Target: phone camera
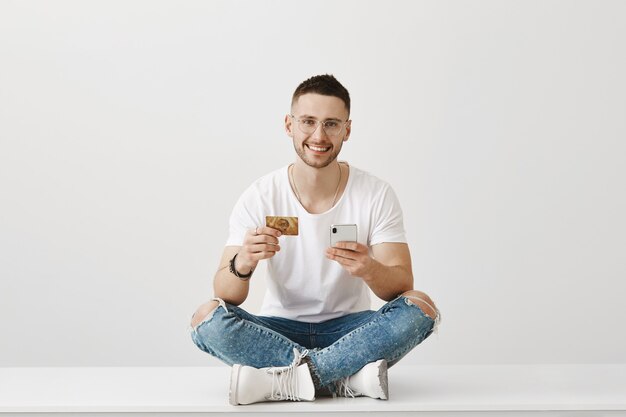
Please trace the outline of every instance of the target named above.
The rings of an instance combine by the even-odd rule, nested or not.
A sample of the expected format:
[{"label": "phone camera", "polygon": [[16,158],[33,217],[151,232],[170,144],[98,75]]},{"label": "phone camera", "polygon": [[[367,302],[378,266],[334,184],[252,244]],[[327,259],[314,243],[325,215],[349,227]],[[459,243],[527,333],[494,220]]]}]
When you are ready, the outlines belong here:
[{"label": "phone camera", "polygon": [[332,231],[332,233],[337,233],[337,228],[333,228]]}]

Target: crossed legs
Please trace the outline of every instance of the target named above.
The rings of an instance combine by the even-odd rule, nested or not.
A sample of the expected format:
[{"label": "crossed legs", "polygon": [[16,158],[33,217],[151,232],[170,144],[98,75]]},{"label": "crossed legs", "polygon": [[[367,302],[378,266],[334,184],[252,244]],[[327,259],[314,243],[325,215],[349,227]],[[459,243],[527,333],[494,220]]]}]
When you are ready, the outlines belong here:
[{"label": "crossed legs", "polygon": [[[434,320],[436,320],[439,314],[439,312],[434,303],[427,294],[416,290],[412,290],[406,292],[401,295],[406,297],[414,304],[420,307],[421,310],[428,316]],[[193,315],[191,321],[191,327],[195,329],[197,325],[209,317],[210,314],[214,312],[216,308],[220,305],[218,301],[214,300],[211,300],[199,306],[195,313]]]}]

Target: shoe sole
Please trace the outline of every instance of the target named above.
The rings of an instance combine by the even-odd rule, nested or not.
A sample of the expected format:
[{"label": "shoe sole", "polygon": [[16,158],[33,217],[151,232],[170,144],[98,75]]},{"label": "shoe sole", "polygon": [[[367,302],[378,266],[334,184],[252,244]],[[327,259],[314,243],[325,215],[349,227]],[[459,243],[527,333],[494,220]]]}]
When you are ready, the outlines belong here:
[{"label": "shoe sole", "polygon": [[237,398],[237,391],[239,375],[242,365],[235,364],[232,368],[231,373],[230,383],[229,396],[229,403],[234,406],[239,405]]},{"label": "shoe sole", "polygon": [[388,386],[388,365],[386,360],[382,359],[378,367],[378,374],[379,382],[381,390],[381,394],[380,398],[386,401],[389,397]]}]

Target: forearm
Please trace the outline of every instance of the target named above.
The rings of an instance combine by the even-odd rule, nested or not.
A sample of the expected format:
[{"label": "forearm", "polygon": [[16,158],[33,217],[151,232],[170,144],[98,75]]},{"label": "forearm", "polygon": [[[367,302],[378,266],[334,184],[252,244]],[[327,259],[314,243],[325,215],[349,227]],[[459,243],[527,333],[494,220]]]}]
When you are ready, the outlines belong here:
[{"label": "forearm", "polygon": [[221,299],[230,304],[235,305],[241,305],[246,299],[249,292],[249,280],[242,280],[230,272],[228,265],[218,270],[214,278],[214,296]]},{"label": "forearm", "polygon": [[256,266],[257,262],[246,263],[244,257],[240,255],[241,247],[229,247],[224,253],[218,270],[214,278],[214,296],[220,298],[226,302],[233,305],[241,305],[246,299],[249,292],[249,279],[241,279],[230,271],[230,266],[231,259],[236,256],[235,261],[235,269],[240,274],[247,274],[253,270]]},{"label": "forearm", "polygon": [[361,277],[375,295],[384,300],[389,301],[401,294],[405,292],[413,289],[413,276],[411,270],[405,266],[398,265],[396,266],[388,266],[372,259],[372,264],[365,276]]},{"label": "forearm", "polygon": [[245,301],[249,292],[249,280],[240,278],[230,271],[230,263],[233,258],[235,259],[234,266],[239,275],[246,275],[254,271],[260,260],[268,259],[274,256],[276,252],[280,250],[278,238],[281,234],[278,230],[266,227],[258,227],[247,232],[242,246],[227,246],[224,251],[220,264],[221,265],[216,274],[214,280],[214,296],[220,298],[229,304],[240,305]]}]

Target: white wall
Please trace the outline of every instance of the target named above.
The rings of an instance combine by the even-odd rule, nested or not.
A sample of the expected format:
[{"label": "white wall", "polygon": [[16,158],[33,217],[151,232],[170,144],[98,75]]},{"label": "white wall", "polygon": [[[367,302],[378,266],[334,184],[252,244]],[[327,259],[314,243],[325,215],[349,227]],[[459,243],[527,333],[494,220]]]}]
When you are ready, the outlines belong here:
[{"label": "white wall", "polygon": [[[331,72],[348,87],[353,99],[353,133],[341,158],[392,183],[402,203],[413,257],[416,288],[429,292],[444,314],[440,332],[407,356],[406,363],[597,363],[626,361],[624,282],[626,275],[625,169],[626,105],[626,3],[621,1],[269,1],[1,1],[0,16],[0,366],[176,366],[218,364],[192,345],[186,330],[190,314],[211,295],[211,282],[226,236],[228,214],[240,192],[255,178],[294,160],[294,151],[281,126],[294,88],[310,75]],[[260,304],[263,276],[258,274],[247,307],[254,312]]]}]

